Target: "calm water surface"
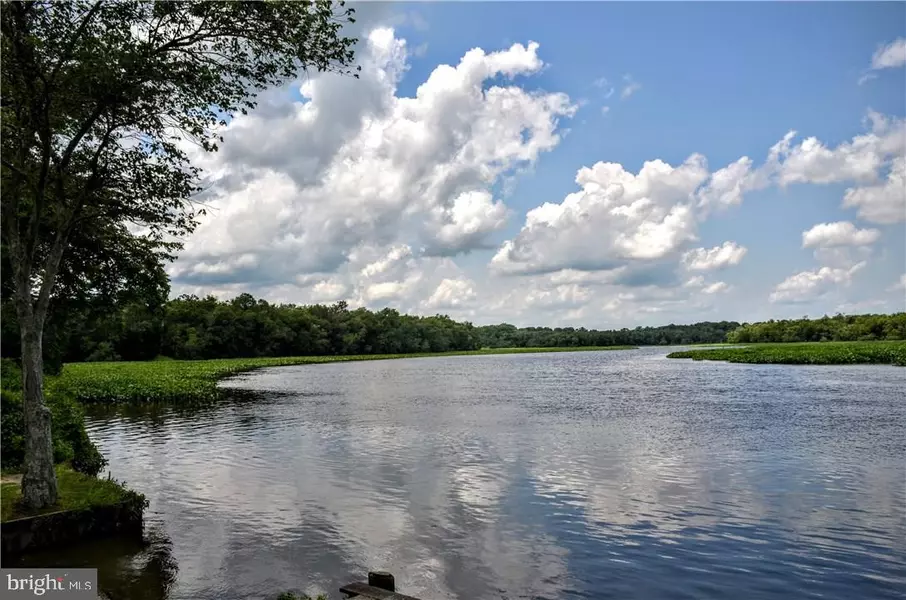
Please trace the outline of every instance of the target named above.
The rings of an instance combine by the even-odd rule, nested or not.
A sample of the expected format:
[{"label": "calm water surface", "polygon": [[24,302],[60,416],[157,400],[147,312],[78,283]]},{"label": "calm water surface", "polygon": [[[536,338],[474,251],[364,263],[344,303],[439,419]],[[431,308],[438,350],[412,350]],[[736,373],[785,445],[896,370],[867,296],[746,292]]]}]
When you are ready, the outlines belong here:
[{"label": "calm water surface", "polygon": [[151,547],[134,548],[111,542],[89,545],[56,558],[65,562],[102,563],[102,579],[110,597],[194,600],[271,598],[286,588],[340,597],[336,588],[376,568],[394,572],[400,591],[426,599],[695,598],[904,598],[906,585],[906,369],[872,366],[822,367],[747,365],[666,360],[663,348],[631,351],[433,358],[275,368],[249,373],[224,384],[244,391],[235,398],[204,409],[135,409],[91,414],[88,429],[110,461],[112,474],[150,497],[147,526]]}]

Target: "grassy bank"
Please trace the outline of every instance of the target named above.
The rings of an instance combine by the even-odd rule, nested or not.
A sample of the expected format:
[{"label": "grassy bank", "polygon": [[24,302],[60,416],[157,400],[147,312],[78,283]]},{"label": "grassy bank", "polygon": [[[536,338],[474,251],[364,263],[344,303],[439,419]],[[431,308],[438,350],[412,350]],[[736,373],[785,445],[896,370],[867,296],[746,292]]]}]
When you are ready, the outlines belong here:
[{"label": "grassy bank", "polygon": [[60,376],[47,378],[47,388],[72,395],[79,402],[90,403],[186,401],[192,402],[212,400],[220,395],[216,382],[225,377],[257,368],[334,362],[448,356],[548,352],[593,351],[631,349],[635,347],[615,346],[610,347],[552,348],[510,348],[455,352],[436,354],[407,354],[291,357],[283,358],[226,359],[191,361],[164,360],[140,362],[71,363],[65,366]]},{"label": "grassy bank", "polygon": [[[0,505],[2,512],[0,519],[4,522],[12,519],[65,510],[76,510],[100,506],[108,506],[127,500],[143,502],[143,497],[123,487],[115,481],[78,473],[65,466],[57,466],[57,472],[59,499],[58,504],[36,512],[27,512],[20,507],[21,485],[19,480],[3,483],[0,492]],[[10,477],[5,474],[4,479]]]},{"label": "grassy bank", "polygon": [[880,364],[906,366],[906,341],[878,341],[874,342],[830,342],[757,344],[735,347],[693,350],[670,353],[667,358],[690,358],[694,360],[712,360],[742,363],[767,364],[812,364],[816,365],[859,364]]}]

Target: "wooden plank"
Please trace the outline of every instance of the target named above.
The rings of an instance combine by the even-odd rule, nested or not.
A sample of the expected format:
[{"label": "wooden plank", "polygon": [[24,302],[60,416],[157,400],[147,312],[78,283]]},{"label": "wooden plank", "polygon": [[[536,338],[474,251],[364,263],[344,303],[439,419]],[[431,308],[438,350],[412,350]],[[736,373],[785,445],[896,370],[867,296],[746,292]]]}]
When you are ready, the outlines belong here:
[{"label": "wooden plank", "polygon": [[340,588],[340,591],[348,596],[361,596],[373,600],[420,600],[417,598],[395,592],[392,592],[368,585],[364,583],[355,582],[347,585]]}]

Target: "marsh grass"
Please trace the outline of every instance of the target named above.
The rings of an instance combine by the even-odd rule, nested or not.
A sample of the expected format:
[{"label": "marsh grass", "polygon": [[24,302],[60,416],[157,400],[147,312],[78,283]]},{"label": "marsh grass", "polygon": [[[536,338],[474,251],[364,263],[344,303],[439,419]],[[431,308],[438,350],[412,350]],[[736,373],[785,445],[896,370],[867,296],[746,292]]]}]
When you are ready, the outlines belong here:
[{"label": "marsh grass", "polygon": [[906,341],[873,341],[871,342],[820,342],[798,343],[754,344],[735,347],[690,350],[670,353],[667,358],[690,358],[694,360],[713,360],[740,363],[769,364],[803,364],[826,365],[861,364],[880,364],[906,366]]},{"label": "marsh grass", "polygon": [[60,376],[47,378],[48,389],[67,393],[82,403],[155,402],[203,402],[217,399],[222,393],[216,382],[220,379],[258,368],[338,362],[448,356],[551,352],[596,351],[633,349],[632,345],[608,347],[552,348],[507,348],[443,353],[374,355],[314,356],[278,358],[223,359],[191,361],[173,360],[159,360],[139,362],[103,362],[66,364]]}]

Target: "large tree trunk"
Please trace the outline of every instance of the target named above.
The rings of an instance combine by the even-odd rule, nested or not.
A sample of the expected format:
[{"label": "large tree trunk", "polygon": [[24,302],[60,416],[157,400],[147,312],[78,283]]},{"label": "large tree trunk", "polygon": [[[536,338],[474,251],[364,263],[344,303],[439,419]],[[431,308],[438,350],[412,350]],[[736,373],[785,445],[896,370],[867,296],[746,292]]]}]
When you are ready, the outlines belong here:
[{"label": "large tree trunk", "polygon": [[36,509],[44,508],[57,503],[58,493],[56,476],[54,468],[51,414],[44,402],[43,387],[43,357],[42,353],[43,319],[32,310],[31,301],[27,292],[18,294],[16,301],[21,340],[23,392],[23,414],[25,423],[25,462],[22,483],[22,500],[26,507]]}]

